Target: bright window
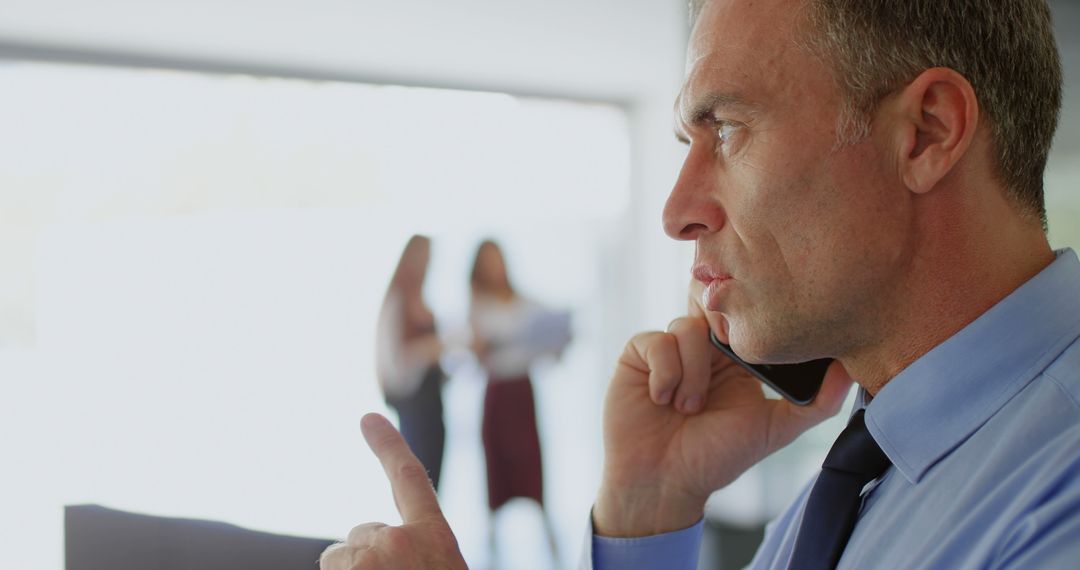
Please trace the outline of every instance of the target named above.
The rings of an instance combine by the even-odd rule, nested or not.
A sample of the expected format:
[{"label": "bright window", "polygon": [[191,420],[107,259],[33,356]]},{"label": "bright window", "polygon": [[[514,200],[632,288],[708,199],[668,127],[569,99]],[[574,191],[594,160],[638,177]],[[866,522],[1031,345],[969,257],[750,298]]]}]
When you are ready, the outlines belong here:
[{"label": "bright window", "polygon": [[[373,376],[374,323],[384,288],[406,238],[417,231],[435,238],[427,295],[445,331],[463,326],[468,266],[478,239],[491,235],[503,243],[513,279],[527,296],[575,311],[575,343],[562,360],[538,372],[536,379],[550,511],[558,527],[565,565],[576,556],[600,466],[598,407],[610,370],[603,275],[615,269],[616,233],[628,207],[629,147],[626,118],[619,107],[511,97],[499,94],[33,63],[0,65],[5,103],[0,108],[0,198],[0,456],[4,473],[0,493],[0,567],[62,567],[62,505],[89,502],[145,513],[222,520],[264,531],[337,538],[358,521],[397,521],[389,488],[357,425],[364,410],[386,410]],[[465,366],[446,388],[450,440],[444,474],[445,508],[471,561],[486,557],[483,457],[479,447],[480,379]],[[528,514],[517,528],[533,532]]]}]

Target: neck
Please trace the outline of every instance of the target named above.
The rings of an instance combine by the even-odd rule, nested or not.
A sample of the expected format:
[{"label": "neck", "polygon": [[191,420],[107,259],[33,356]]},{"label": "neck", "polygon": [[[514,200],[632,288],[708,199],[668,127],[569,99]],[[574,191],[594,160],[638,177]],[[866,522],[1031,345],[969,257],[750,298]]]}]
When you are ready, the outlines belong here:
[{"label": "neck", "polygon": [[907,366],[958,332],[1038,273],[1053,261],[1054,256],[1040,224],[1017,214],[1002,192],[999,198],[987,201],[985,193],[963,193],[953,191],[920,196],[915,208],[915,229],[892,295],[887,295],[878,313],[883,317],[874,323],[875,332],[847,354],[839,358],[850,375],[873,396]]}]

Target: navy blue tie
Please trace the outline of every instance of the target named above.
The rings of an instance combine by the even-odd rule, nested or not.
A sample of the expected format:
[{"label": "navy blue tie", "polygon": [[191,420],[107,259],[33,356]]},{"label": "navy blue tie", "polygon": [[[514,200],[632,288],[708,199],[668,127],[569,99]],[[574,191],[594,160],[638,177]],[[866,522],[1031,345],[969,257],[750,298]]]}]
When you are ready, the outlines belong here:
[{"label": "navy blue tie", "polygon": [[864,410],[859,410],[851,418],[848,425],[834,443],[823,464],[821,472],[810,493],[797,537],[789,570],[834,569],[838,563],[857,520],[861,504],[861,491],[868,483],[881,476],[891,463],[865,427]]}]

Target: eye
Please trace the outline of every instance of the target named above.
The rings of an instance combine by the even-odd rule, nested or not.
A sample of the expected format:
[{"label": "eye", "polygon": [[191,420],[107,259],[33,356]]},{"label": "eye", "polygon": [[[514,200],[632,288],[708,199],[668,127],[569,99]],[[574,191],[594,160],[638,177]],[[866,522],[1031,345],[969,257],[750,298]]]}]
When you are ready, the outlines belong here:
[{"label": "eye", "polygon": [[733,123],[725,121],[719,121],[717,127],[718,144],[722,145],[727,144],[737,131],[738,127]]},{"label": "eye", "polygon": [[733,152],[732,142],[732,138],[738,134],[742,125],[729,121],[716,119],[713,124],[716,134],[716,139],[714,152],[718,154],[727,154]]}]

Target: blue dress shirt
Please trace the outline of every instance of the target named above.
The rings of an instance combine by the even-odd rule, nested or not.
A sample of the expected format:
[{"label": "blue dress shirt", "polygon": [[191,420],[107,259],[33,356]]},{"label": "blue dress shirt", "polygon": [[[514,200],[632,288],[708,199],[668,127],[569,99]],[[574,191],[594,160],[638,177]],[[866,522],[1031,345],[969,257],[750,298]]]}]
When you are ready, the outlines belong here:
[{"label": "blue dress shirt", "polygon": [[[866,407],[866,426],[894,465],[864,491],[861,515],[837,568],[871,568],[1080,568],[1080,262],[1073,250],[1063,250],[1048,267],[952,337],[922,356],[889,382]],[[581,566],[599,569],[695,568],[703,524],[669,534],[633,539],[613,539],[594,535],[587,543]],[[811,483],[787,510],[769,525],[751,569],[785,569],[791,556]],[[865,395],[860,393],[855,409],[864,407]]]}]

